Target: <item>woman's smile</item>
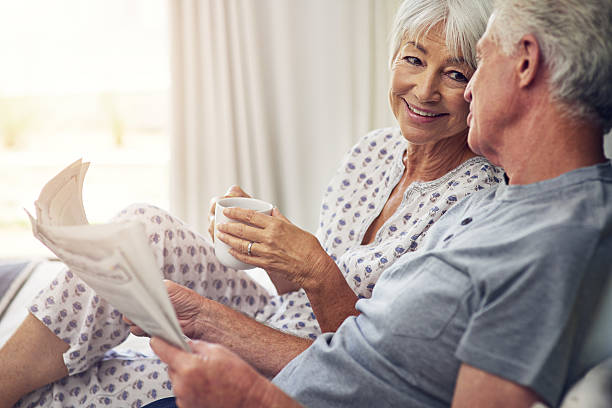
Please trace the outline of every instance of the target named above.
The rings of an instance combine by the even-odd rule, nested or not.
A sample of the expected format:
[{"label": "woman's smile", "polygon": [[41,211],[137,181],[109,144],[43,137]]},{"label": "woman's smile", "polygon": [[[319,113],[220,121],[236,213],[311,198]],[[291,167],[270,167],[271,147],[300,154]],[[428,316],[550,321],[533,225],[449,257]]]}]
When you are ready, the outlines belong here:
[{"label": "woman's smile", "polygon": [[430,123],[435,121],[440,118],[448,115],[448,113],[440,113],[414,106],[410,104],[404,99],[404,103],[406,104],[406,111],[409,117],[414,121],[418,123]]}]

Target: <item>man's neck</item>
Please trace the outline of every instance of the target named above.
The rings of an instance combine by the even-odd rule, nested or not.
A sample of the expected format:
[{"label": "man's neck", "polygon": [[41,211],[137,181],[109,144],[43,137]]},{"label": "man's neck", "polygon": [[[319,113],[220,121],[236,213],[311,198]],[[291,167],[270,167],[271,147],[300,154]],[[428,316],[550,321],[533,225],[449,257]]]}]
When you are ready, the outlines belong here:
[{"label": "man's neck", "polygon": [[603,133],[601,128],[587,121],[582,121],[571,118],[565,113],[549,105],[540,109],[536,109],[522,118],[519,125],[512,130],[515,136],[509,139],[511,144],[504,149],[509,153],[503,155],[502,163],[508,175],[511,184],[528,184],[557,177],[572,170],[600,163],[606,160],[603,150]]}]

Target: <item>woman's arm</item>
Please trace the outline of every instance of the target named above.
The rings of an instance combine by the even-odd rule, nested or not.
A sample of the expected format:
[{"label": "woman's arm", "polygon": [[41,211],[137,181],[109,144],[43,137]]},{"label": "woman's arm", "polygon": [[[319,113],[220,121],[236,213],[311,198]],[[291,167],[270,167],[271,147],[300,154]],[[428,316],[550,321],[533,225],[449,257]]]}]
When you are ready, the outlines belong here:
[{"label": "woman's arm", "polygon": [[307,280],[303,283],[303,287],[308,297],[322,332],[335,332],[341,324],[347,317],[359,315],[355,307],[358,298],[348,284],[336,263],[328,256],[319,258],[319,264],[313,265],[313,269],[318,271],[320,277]]},{"label": "woman's arm", "polygon": [[[292,224],[275,208],[271,216],[239,208],[228,208],[223,211],[227,217],[244,222],[218,225],[218,239],[230,245],[230,254],[241,261],[265,269],[271,277],[281,276],[293,283],[295,286],[305,288],[322,331],[335,331],[343,320],[349,316],[358,314],[354,308],[357,298],[343,276],[339,268],[321,246],[316,237]],[[249,242],[253,242],[250,255],[248,255]]]},{"label": "woman's arm", "polygon": [[[317,261],[311,265],[311,278],[305,280],[302,284],[307,295],[322,332],[335,332],[340,325],[347,317],[359,314],[354,306],[358,298],[349,286],[337,265],[321,248],[324,255],[320,256]],[[291,290],[298,290],[299,286],[285,278],[282,274],[269,271],[269,275],[280,293],[285,293]],[[278,288],[292,288],[283,292]],[[274,281],[274,276],[278,279],[280,285]],[[286,282],[286,286],[281,286]]]},{"label": "woman's arm", "polygon": [[286,278],[284,275],[273,271],[266,271],[276,289],[278,294],[284,294],[290,292],[299,290],[300,286]]}]

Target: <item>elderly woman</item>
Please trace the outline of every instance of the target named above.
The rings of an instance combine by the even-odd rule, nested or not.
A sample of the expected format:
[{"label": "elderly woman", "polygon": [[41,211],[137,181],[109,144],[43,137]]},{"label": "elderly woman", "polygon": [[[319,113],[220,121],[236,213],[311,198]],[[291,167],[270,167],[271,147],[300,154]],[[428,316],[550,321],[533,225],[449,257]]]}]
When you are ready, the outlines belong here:
[{"label": "elderly woman", "polygon": [[[471,193],[499,182],[500,170],[473,154],[466,145],[468,106],[462,95],[475,67],[475,43],[484,31],[491,7],[490,1],[430,0],[406,0],[400,7],[393,27],[389,101],[400,127],[372,131],[350,150],[323,196],[320,221],[316,237],[295,227],[275,209],[271,217],[237,209],[225,210],[228,217],[249,222],[253,227],[241,227],[237,224],[219,225],[217,239],[227,242],[236,258],[266,269],[280,294],[272,296],[243,272],[224,267],[215,259],[212,244],[179,220],[152,206],[135,206],[123,211],[117,219],[139,218],[146,225],[151,247],[167,282],[168,291],[185,335],[222,344],[243,357],[265,375],[274,375],[323,331],[334,331],[345,318],[356,313],[354,305],[359,297],[369,297],[380,274],[400,257],[416,250],[429,227],[452,205]],[[111,349],[126,339],[131,325],[123,321],[119,312],[89,289],[67,270],[33,301],[28,318],[0,353],[4,376],[0,375],[1,406],[10,406],[24,395],[18,406],[88,405],[139,406],[152,400],[173,394],[165,367],[155,356],[119,355]],[[238,188],[232,188],[229,195],[246,195]],[[130,328],[135,334],[144,334],[136,327]]]}]

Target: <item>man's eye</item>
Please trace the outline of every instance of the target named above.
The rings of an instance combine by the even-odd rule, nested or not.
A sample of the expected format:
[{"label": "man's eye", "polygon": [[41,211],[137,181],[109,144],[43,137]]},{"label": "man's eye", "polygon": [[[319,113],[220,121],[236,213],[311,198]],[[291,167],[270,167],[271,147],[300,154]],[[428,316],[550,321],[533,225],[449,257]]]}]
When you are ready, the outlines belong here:
[{"label": "man's eye", "polygon": [[413,65],[418,66],[422,65],[422,63],[419,58],[411,56],[405,56],[404,58],[403,56],[403,60]]},{"label": "man's eye", "polygon": [[461,82],[466,82],[467,84],[468,80],[467,77],[460,72],[456,71],[451,71],[448,75],[450,78],[456,81]]}]

